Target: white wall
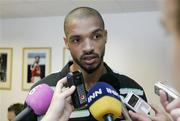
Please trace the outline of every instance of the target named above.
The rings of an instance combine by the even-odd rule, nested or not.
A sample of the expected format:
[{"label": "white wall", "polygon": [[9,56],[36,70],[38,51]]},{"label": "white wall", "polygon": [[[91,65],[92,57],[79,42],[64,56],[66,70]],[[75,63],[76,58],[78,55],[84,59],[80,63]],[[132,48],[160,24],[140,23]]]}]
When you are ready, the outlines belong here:
[{"label": "white wall", "polygon": [[2,24],[2,20],[0,18],[0,40],[2,40],[1,36],[2,38],[2,26],[1,28]]},{"label": "white wall", "polygon": [[[159,24],[159,12],[145,12],[143,13],[133,13],[111,14],[105,14],[104,17],[106,25],[108,32],[108,39],[106,51],[105,60],[110,66],[121,74],[125,74],[136,80],[138,83],[144,87],[148,97],[149,101],[158,99],[153,93],[153,85],[156,80],[167,80],[170,78],[169,73],[168,46],[168,41],[165,37],[162,29]],[[6,117],[7,107],[11,104],[15,102],[24,102],[27,92],[21,90],[22,70],[22,47],[52,47],[52,72],[56,72],[62,68],[62,48],[64,44],[63,41],[63,21],[64,17],[46,17],[44,18],[32,18],[10,19],[2,19],[0,25],[1,29],[0,34],[0,47],[13,47],[13,55],[12,86],[11,90],[0,90],[0,100],[1,116],[0,121],[7,121]]]},{"label": "white wall", "polygon": [[169,56],[170,58],[169,52],[170,46],[169,48],[170,41],[167,39],[165,31],[161,28],[159,20],[159,12],[143,12],[141,13],[133,13],[114,15],[105,15],[107,28],[111,31],[109,31],[109,38],[107,46],[106,55],[106,61],[116,70],[120,73],[125,74],[134,79],[143,86],[146,92],[149,101],[153,101],[158,99],[158,97],[154,95],[154,91],[153,86],[156,81],[170,81],[170,63]]}]

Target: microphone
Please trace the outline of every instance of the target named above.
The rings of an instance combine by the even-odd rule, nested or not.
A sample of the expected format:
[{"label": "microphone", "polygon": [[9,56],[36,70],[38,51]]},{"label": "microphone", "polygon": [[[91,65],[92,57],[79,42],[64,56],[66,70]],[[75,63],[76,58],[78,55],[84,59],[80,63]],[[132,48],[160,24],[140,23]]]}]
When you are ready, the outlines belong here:
[{"label": "microphone", "polygon": [[88,103],[87,104],[89,108],[89,110],[96,120],[103,121],[112,121],[120,116],[121,116],[122,109],[122,105],[120,101],[120,98],[118,94],[114,88],[110,85],[104,82],[97,82],[89,91],[87,95],[88,99]]},{"label": "microphone", "polygon": [[13,121],[20,121],[24,119],[29,113],[33,112],[37,115],[41,115],[45,114],[48,109],[49,105],[50,105],[53,94],[53,90],[46,84],[41,84],[35,87],[29,92],[25,102],[26,102],[27,106],[26,108],[17,115]]},{"label": "microphone", "polygon": [[[104,74],[100,77],[99,82],[105,82],[111,85],[111,87],[112,85],[114,89],[118,92],[119,92],[120,83],[118,79],[115,75],[114,73],[109,72]],[[121,104],[122,108],[122,117],[120,118],[124,117],[126,120],[131,121],[132,121],[128,113],[128,111],[124,103],[121,103],[122,105]],[[123,102],[121,99],[120,97],[121,102]]]}]

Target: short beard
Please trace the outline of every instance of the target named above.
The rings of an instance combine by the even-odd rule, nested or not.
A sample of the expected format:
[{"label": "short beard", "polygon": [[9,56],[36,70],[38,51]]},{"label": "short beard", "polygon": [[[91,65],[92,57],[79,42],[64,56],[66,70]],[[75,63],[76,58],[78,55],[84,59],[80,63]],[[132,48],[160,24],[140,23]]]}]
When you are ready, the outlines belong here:
[{"label": "short beard", "polygon": [[97,70],[101,65],[103,62],[103,60],[105,51],[105,49],[100,57],[99,55],[100,60],[100,64],[99,62],[97,66],[93,68],[89,67],[90,68],[85,68],[78,59],[73,57],[73,59],[83,70],[89,74],[91,74]]},{"label": "short beard", "polygon": [[79,61],[77,63],[81,68],[89,74],[91,74],[97,70],[101,65],[102,61],[102,58],[100,62],[95,68],[93,68],[89,67],[91,68],[86,68],[83,66],[82,65]]}]

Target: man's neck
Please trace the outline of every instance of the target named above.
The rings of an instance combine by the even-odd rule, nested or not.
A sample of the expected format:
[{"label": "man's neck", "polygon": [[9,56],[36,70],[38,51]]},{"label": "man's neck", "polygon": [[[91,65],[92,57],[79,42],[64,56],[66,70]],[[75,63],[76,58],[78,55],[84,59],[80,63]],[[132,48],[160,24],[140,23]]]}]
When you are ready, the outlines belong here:
[{"label": "man's neck", "polygon": [[85,82],[86,89],[88,90],[98,81],[101,76],[107,72],[106,68],[105,67],[103,62],[98,69],[92,73],[90,74],[84,71],[82,71]]},{"label": "man's neck", "polygon": [[73,62],[73,63],[70,67],[70,71],[73,72],[74,72],[79,70],[79,66],[77,64]]}]

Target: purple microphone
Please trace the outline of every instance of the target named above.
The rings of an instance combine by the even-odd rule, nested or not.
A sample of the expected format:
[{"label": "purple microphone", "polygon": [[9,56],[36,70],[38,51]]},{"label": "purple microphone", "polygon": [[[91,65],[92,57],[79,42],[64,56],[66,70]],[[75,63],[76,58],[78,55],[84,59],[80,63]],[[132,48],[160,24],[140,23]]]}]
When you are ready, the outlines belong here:
[{"label": "purple microphone", "polygon": [[29,92],[27,97],[26,100],[27,107],[20,113],[17,115],[13,121],[20,121],[24,118],[31,112],[33,111],[36,115],[41,115],[45,114],[48,109],[49,105],[50,105],[53,94],[53,90],[46,84],[41,84],[35,87]]}]

